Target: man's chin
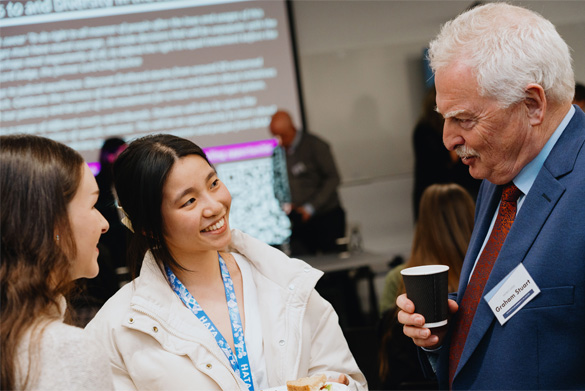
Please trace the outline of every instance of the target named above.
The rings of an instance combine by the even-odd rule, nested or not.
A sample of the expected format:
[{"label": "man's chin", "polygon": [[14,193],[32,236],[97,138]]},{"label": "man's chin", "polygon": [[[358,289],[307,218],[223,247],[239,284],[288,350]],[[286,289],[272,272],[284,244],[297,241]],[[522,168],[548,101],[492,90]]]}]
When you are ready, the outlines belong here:
[{"label": "man's chin", "polygon": [[469,174],[475,179],[481,180],[486,179],[486,173],[478,169],[477,165],[469,165]]}]

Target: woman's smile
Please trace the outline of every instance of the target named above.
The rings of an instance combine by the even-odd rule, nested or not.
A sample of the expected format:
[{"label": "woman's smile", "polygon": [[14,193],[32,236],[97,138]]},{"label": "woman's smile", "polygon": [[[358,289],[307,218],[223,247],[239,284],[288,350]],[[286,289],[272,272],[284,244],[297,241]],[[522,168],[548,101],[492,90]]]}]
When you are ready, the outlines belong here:
[{"label": "woman's smile", "polygon": [[225,221],[225,216],[223,216],[220,220],[209,226],[200,231],[203,233],[211,232],[214,233],[220,233],[224,231],[226,226]]}]

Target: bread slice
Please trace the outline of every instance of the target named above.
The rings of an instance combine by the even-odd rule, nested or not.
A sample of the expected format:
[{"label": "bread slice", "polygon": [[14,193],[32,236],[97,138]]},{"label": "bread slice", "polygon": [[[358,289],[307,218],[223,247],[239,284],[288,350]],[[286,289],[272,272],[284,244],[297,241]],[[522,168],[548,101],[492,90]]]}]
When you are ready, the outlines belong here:
[{"label": "bread slice", "polygon": [[326,374],[322,374],[309,377],[300,378],[296,380],[286,382],[287,387],[287,391],[318,391],[324,386],[327,379]]}]

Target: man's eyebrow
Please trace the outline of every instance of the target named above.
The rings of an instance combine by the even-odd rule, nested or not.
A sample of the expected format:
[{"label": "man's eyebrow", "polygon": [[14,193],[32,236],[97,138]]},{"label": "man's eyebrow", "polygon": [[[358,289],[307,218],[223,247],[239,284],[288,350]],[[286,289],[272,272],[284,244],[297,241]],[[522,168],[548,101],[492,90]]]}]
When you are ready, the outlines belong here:
[{"label": "man's eyebrow", "polygon": [[[461,109],[460,110],[456,110],[449,112],[445,114],[442,114],[445,119],[454,117],[458,115],[466,112],[465,110]],[[435,110],[436,111],[440,114],[441,114],[437,107]]]}]

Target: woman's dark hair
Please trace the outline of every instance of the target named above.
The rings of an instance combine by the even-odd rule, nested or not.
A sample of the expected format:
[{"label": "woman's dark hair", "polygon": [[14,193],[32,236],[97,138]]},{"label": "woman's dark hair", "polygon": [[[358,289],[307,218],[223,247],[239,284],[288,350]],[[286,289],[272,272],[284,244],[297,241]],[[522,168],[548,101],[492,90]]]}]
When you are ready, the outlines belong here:
[{"label": "woman's dark hair", "polygon": [[170,171],[177,160],[188,155],[197,155],[203,158],[211,166],[205,154],[201,148],[189,140],[168,134],[160,134],[143,137],[131,142],[115,161],[114,166],[114,183],[119,203],[131,223],[133,232],[130,240],[128,252],[128,262],[133,277],[137,276],[145,253],[149,250],[161,267],[166,265],[180,269],[184,269],[172,256],[164,239],[163,232],[164,223],[161,209],[163,193],[163,189]]},{"label": "woman's dark hair", "polygon": [[126,142],[122,139],[117,137],[113,137],[105,140],[100,150],[99,162],[100,164],[100,170],[99,174],[100,178],[98,182],[100,189],[109,189],[112,184],[112,172],[113,162],[118,154],[121,147],[126,145]]},{"label": "woman's dark hair", "polygon": [[[0,136],[1,258],[0,275],[1,297],[1,385],[2,389],[13,389],[17,386],[15,373],[18,344],[27,330],[35,324],[32,320],[42,317],[54,317],[59,308],[59,298],[68,293],[72,286],[71,261],[75,257],[76,247],[70,225],[67,206],[74,196],[81,182],[84,160],[76,151],[56,141],[32,135]],[[41,334],[34,332],[31,347],[36,346]],[[31,370],[27,370],[23,386],[25,388]]]},{"label": "woman's dark hair", "polygon": [[122,139],[117,137],[113,137],[105,140],[101,148],[99,161],[102,168],[110,164],[110,155],[117,154],[118,150],[127,143]]}]

